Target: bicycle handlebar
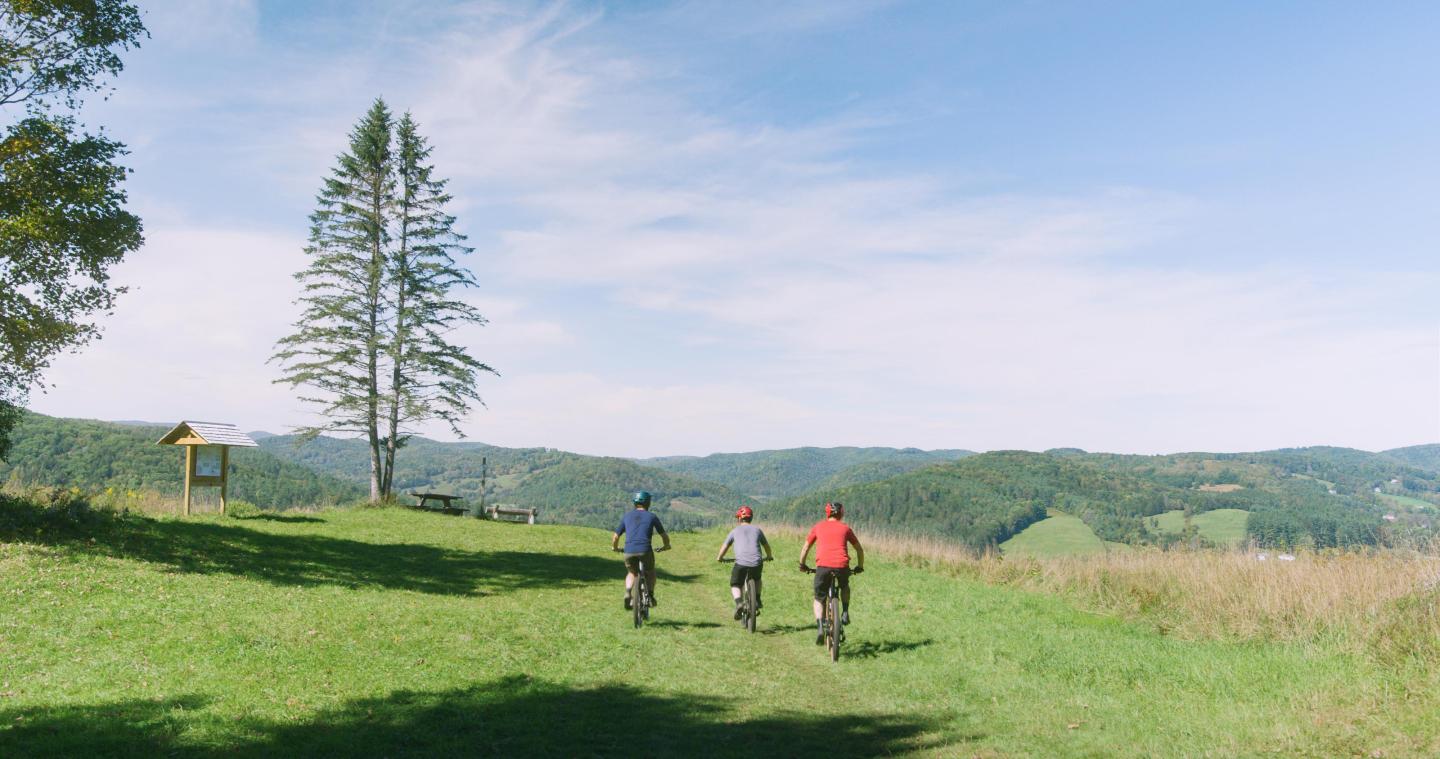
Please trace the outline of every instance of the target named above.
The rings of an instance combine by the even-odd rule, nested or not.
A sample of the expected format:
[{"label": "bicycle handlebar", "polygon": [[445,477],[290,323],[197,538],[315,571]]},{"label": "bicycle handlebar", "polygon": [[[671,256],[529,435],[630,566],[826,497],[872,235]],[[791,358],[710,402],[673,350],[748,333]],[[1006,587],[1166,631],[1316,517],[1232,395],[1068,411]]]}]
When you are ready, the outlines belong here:
[{"label": "bicycle handlebar", "polygon": [[[814,574],[817,570],[802,563],[799,567],[800,571],[809,574]],[[864,567],[856,567],[850,570],[850,574],[857,575],[864,572]]]}]

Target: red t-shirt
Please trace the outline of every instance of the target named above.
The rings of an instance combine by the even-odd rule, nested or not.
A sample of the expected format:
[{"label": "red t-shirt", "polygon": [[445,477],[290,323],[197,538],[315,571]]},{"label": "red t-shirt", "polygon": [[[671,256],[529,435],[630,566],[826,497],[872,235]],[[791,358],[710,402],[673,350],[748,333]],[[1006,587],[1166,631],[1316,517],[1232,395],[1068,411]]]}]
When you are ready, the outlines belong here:
[{"label": "red t-shirt", "polygon": [[815,524],[807,536],[806,547],[813,543],[818,543],[816,550],[816,566],[830,568],[848,568],[850,559],[847,544],[859,545],[858,539],[850,527],[841,521],[826,519]]}]

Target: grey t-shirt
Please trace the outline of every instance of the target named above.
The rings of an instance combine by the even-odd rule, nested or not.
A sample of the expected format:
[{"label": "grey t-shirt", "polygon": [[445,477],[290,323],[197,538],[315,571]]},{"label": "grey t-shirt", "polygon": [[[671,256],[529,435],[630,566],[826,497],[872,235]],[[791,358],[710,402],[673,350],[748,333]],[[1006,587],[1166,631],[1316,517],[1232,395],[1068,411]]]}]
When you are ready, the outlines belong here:
[{"label": "grey t-shirt", "polygon": [[738,565],[752,567],[758,566],[764,561],[760,546],[768,543],[761,529],[751,524],[740,524],[730,532],[725,541],[724,546],[734,545],[735,555],[735,560]]}]

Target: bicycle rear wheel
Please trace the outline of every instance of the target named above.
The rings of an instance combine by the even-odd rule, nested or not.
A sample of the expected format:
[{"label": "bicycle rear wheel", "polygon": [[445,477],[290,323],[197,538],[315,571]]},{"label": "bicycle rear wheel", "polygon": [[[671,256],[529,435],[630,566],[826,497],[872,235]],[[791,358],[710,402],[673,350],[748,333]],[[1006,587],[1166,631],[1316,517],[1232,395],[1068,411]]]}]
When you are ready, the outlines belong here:
[{"label": "bicycle rear wheel", "polygon": [[840,652],[840,645],[842,632],[841,621],[840,601],[838,597],[832,595],[829,599],[826,615],[829,617],[828,636],[829,651],[832,662],[838,661]]},{"label": "bicycle rear wheel", "polygon": [[642,569],[631,588],[631,602],[634,626],[638,628],[642,626],[647,615],[644,606],[646,596]]},{"label": "bicycle rear wheel", "polygon": [[744,609],[742,621],[749,632],[754,633],[756,629],[757,601],[757,591],[755,579],[751,577],[746,580],[743,593],[743,601]]}]

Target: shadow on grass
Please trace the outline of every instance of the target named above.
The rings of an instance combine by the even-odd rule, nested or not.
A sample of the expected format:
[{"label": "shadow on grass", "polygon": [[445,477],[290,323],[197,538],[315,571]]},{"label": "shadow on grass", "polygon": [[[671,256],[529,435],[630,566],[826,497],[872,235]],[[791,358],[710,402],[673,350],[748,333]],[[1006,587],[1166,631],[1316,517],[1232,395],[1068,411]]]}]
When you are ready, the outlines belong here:
[{"label": "shadow on grass", "polygon": [[239,520],[251,520],[286,523],[323,523],[326,521],[320,518],[297,515],[292,515],[269,513],[260,513],[249,515],[232,517]]},{"label": "shadow on grass", "polygon": [[189,712],[204,708],[210,701],[205,697],[190,695],[161,700],[143,699],[94,705],[43,707],[24,709],[0,709],[0,757],[125,757],[174,756],[178,736],[184,732]]},{"label": "shadow on grass", "polygon": [[904,641],[852,641],[843,648],[843,656],[850,658],[873,658],[883,655],[895,653],[912,651],[932,645],[935,641],[927,638],[922,640]]},{"label": "shadow on grass", "polygon": [[195,732],[206,733],[204,746],[183,739],[189,701],[138,701],[82,707],[0,712],[0,756],[157,756],[187,757],[368,756],[451,757],[684,756],[688,757],[781,756],[871,757],[939,747],[940,726],[932,721],[903,715],[778,713],[745,719],[732,710],[736,702],[689,694],[654,694],[621,685],[576,689],[520,676],[470,688],[438,692],[397,692],[383,698],[355,700],[302,721],[218,720],[207,713]]},{"label": "shadow on grass", "polygon": [[[157,520],[141,517],[118,517],[102,512],[90,512],[75,520],[55,523],[54,528],[45,530],[50,514],[24,515],[23,529],[0,530],[0,540],[8,532],[27,542],[165,565],[177,573],[228,574],[279,585],[394,589],[446,595],[477,596],[541,588],[563,588],[623,580],[621,562],[593,556],[512,551],[473,552],[420,544],[382,544],[310,534],[277,534],[256,530],[244,524]],[[671,582],[690,582],[693,576],[675,575],[666,577]]]},{"label": "shadow on grass", "polygon": [[678,629],[710,629],[722,627],[719,623],[705,621],[697,622],[692,622],[681,620],[659,619],[654,619],[654,614],[658,614],[659,611],[652,613],[652,619],[646,623],[646,627],[652,627]]},{"label": "shadow on grass", "polygon": [[758,633],[766,635],[781,635],[798,633],[802,632],[814,635],[816,628],[814,624],[799,625],[781,624],[770,626],[765,624],[765,617],[763,613],[758,619],[759,623]]}]

